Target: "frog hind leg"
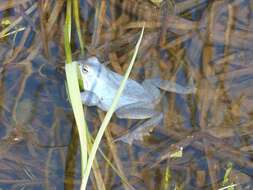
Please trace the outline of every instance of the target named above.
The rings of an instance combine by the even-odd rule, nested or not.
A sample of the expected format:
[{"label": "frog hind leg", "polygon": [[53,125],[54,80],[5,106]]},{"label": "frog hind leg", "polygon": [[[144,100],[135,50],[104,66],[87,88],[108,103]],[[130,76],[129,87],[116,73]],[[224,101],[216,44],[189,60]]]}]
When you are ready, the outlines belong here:
[{"label": "frog hind leg", "polygon": [[144,137],[150,135],[150,133],[154,128],[155,127],[161,123],[163,119],[163,115],[162,113],[158,113],[158,114],[154,116],[137,127],[135,129],[120,137],[115,139],[114,142],[117,141],[122,141],[130,145],[132,145],[133,141],[135,140],[142,141]]},{"label": "frog hind leg", "polygon": [[152,79],[145,79],[142,83],[142,85],[149,94],[152,95],[153,99],[156,100],[160,98],[160,90],[156,87],[158,86],[156,86],[152,83]]},{"label": "frog hind leg", "polygon": [[155,78],[153,79],[149,79],[150,82],[157,87],[163,90],[177,93],[182,94],[192,94],[196,92],[196,88],[191,79],[189,85],[183,86],[177,83],[171,81],[165,80],[163,80],[159,78]]},{"label": "frog hind leg", "polygon": [[135,103],[123,106],[119,108],[115,111],[116,116],[119,118],[136,119],[147,119],[152,117],[158,113],[158,112],[154,110],[155,105],[152,104],[152,103],[138,102],[140,103]]}]

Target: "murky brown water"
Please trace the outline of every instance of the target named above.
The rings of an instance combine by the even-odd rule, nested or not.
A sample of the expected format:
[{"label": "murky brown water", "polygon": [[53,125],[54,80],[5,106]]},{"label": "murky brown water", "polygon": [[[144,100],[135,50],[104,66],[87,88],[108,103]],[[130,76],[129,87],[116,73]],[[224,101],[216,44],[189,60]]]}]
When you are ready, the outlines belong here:
[{"label": "murky brown water", "polygon": [[[164,0],[155,5],[150,0],[92,1],[80,0],[80,20],[86,48],[86,57],[94,55],[102,62],[111,63],[107,66],[122,74],[128,65],[143,22],[147,22],[143,40],[131,78],[141,81],[154,75],[160,75],[163,79],[173,80],[181,84],[187,84],[189,77],[192,76],[198,90],[194,95],[180,95],[172,93],[164,93],[160,108],[164,115],[163,124],[155,127],[153,131],[141,141],[136,141],[130,146],[122,142],[115,142],[112,140],[122,135],[135,125],[137,121],[120,120],[114,117],[101,145],[101,150],[124,177],[129,185],[125,184],[102,156],[98,154],[99,173],[100,179],[91,177],[88,189],[184,189],[189,190],[216,189],[236,183],[235,189],[253,189],[253,64],[253,35],[252,2],[248,0],[219,1],[195,0],[180,1]],[[63,31],[65,16],[65,1],[41,1],[23,0],[21,1],[0,1],[0,36],[3,36],[5,27],[12,26],[10,32],[22,28],[21,32],[0,38],[0,185],[0,189],[80,189],[80,152],[74,118],[65,91],[65,76],[63,68],[65,61]],[[92,134],[95,136],[104,113],[94,107],[87,109],[86,117]],[[75,59],[81,57],[76,33],[73,28],[72,39],[72,52]],[[232,168],[227,182],[223,182],[225,173],[232,163]],[[176,158],[172,155],[182,149],[182,155]],[[9,24],[2,21],[10,21]]]}]

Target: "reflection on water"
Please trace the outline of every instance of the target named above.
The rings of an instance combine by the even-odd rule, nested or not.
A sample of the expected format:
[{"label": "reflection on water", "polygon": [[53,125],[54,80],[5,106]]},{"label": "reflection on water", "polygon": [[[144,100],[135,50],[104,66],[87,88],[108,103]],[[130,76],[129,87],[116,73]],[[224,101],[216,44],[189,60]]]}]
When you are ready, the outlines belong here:
[{"label": "reflection on water", "polygon": [[[252,52],[253,36],[252,3],[248,0],[218,1],[196,0],[178,1],[174,0],[153,1],[149,0],[141,1],[126,0],[118,1],[86,1],[80,0],[80,19],[87,56],[96,55],[101,61],[111,63],[107,66],[122,74],[127,66],[134,46],[139,35],[140,28],[145,20],[146,26],[144,37],[135,66],[131,77],[139,81],[158,74],[165,79],[187,84],[187,79],[192,75],[198,90],[196,94],[185,96],[165,92],[160,107],[165,116],[162,126],[156,126],[152,132],[141,141],[135,141],[132,146],[120,142],[114,143],[114,139],[128,132],[137,122],[114,118],[100,148],[121,174],[124,174],[129,185],[124,184],[108,163],[99,154],[97,158],[101,180],[98,185],[97,179],[92,179],[88,189],[96,188],[101,189],[216,189],[233,184],[237,184],[236,189],[252,189],[253,163],[252,149],[253,135],[253,89],[253,73]],[[0,3],[0,20],[5,22],[0,22],[0,177],[0,189],[79,189],[80,181],[80,156],[78,138],[74,126],[73,114],[68,102],[64,84],[65,77],[63,69],[64,63],[63,27],[65,8],[65,1],[52,1],[45,3],[36,3],[31,0],[27,0],[22,3],[4,1]],[[86,117],[92,134],[96,134],[103,114],[94,107],[87,110]],[[72,38],[72,48],[74,59],[80,57],[79,45],[74,28]],[[183,148],[182,157],[176,158],[171,156]],[[232,168],[226,181],[224,176],[232,162]],[[13,34],[3,37],[8,26]],[[25,26],[24,31],[14,32]]]}]

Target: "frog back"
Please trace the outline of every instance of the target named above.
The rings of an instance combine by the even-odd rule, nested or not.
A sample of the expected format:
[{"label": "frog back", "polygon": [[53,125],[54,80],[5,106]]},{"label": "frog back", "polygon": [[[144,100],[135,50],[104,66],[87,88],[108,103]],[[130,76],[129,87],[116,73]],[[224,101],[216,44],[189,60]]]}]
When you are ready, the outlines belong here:
[{"label": "frog back", "polygon": [[[102,110],[107,111],[110,107],[111,105],[122,80],[123,80],[123,76],[120,75],[112,71],[105,67],[103,67],[101,71],[97,77],[96,82],[93,87],[92,91],[97,95],[100,101],[99,105],[98,105]],[[132,104],[143,102],[149,103],[153,101],[153,96],[139,83],[131,79],[128,79],[125,87],[122,94],[116,107],[116,109],[127,105]]]},{"label": "frog back", "polygon": [[[141,102],[141,101],[145,102],[149,102],[152,101],[153,97],[141,84],[131,79],[128,79],[127,81],[121,97],[122,98],[122,102],[136,101]],[[113,85],[116,90],[119,88],[120,84],[123,79],[123,76],[119,75],[119,74],[109,70],[112,73],[110,74],[107,77]]]}]

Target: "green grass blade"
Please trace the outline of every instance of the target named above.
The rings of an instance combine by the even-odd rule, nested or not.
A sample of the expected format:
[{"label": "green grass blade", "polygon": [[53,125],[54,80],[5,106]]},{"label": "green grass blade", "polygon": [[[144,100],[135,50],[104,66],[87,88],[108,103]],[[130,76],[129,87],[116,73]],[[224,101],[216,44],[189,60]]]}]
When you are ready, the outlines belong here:
[{"label": "green grass blade", "polygon": [[226,188],[229,190],[234,190],[234,186],[231,185],[235,185],[233,183],[229,184],[230,182],[229,183],[230,179],[229,178],[232,172],[233,166],[234,165],[230,162],[228,162],[227,167],[225,174],[223,178],[222,186],[224,187],[227,186]]},{"label": "green grass blade", "polygon": [[91,151],[89,157],[86,169],[85,170],[85,174],[82,180],[82,182],[81,189],[85,189],[88,181],[92,165],[94,159],[99,145],[105,130],[108,125],[111,118],[121,95],[124,89],[125,85],[133,66],[134,62],[136,58],[137,54],[142,38],[144,30],[144,25],[141,32],[141,34],[137,43],[135,49],[132,59],[128,68],[124,76],[124,78],[121,82],[121,84],[114,98],[114,100],[102,123],[99,130],[95,140]]},{"label": "green grass blade", "polygon": [[71,33],[71,6],[72,8],[71,0],[67,0],[66,14],[66,18],[64,28],[64,41],[65,51],[66,59],[66,63],[70,63],[72,62],[71,49],[70,45]]},{"label": "green grass blade", "polygon": [[79,3],[78,5],[79,1],[77,0],[73,0],[73,10],[75,23],[77,31],[79,42],[81,50],[81,55],[85,54],[84,53],[84,46],[81,33],[81,30],[79,18]]},{"label": "green grass blade", "polygon": [[166,166],[166,168],[164,172],[161,185],[162,189],[167,190],[165,189],[169,189],[171,182],[171,180],[172,176],[171,171],[169,166]]},{"label": "green grass blade", "polygon": [[81,157],[82,175],[84,175],[84,171],[86,166],[88,157],[86,131],[87,127],[86,123],[84,119],[84,114],[81,99],[79,86],[78,81],[77,63],[76,62],[72,62],[71,49],[70,43],[71,41],[71,10],[72,4],[71,0],[67,0],[66,14],[66,18],[64,28],[64,40],[66,59],[65,69],[67,81],[67,88],[74,115],[78,130],[80,142],[81,152]]},{"label": "green grass blade", "polygon": [[87,128],[86,123],[84,117],[84,113],[82,104],[81,99],[77,73],[77,65],[76,61],[71,63],[67,64],[66,63],[65,68],[68,89],[70,100],[74,114],[78,130],[80,142],[81,152],[82,172],[82,176],[84,173],[84,171],[87,164],[87,139],[86,130]]}]

